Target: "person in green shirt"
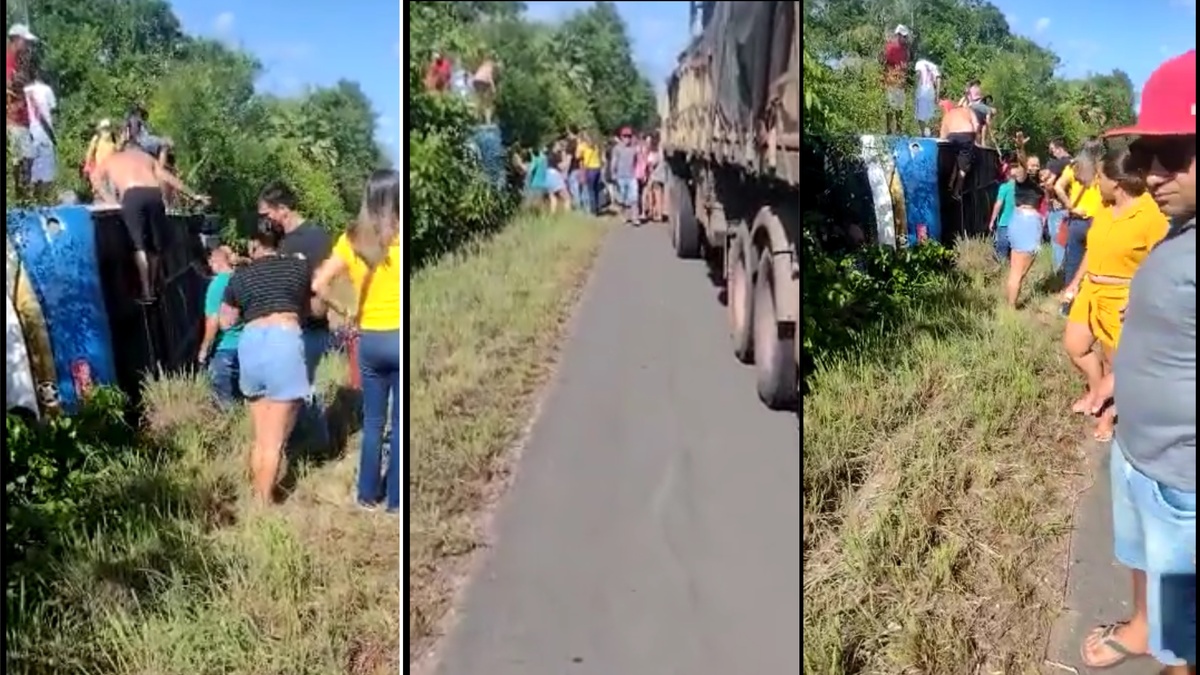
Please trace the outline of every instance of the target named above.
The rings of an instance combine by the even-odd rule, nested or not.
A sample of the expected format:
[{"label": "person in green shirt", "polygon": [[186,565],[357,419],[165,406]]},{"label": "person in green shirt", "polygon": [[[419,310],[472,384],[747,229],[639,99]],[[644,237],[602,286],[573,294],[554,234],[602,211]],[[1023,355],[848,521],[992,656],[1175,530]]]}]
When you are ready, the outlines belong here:
[{"label": "person in green shirt", "polygon": [[234,272],[235,255],[228,246],[218,246],[209,253],[209,264],[214,274],[207,287],[204,306],[205,322],[204,332],[197,359],[198,364],[207,367],[217,401],[222,408],[230,407],[240,399],[238,387],[238,343],[241,331],[240,324],[223,331],[220,327],[219,315],[226,288]]}]

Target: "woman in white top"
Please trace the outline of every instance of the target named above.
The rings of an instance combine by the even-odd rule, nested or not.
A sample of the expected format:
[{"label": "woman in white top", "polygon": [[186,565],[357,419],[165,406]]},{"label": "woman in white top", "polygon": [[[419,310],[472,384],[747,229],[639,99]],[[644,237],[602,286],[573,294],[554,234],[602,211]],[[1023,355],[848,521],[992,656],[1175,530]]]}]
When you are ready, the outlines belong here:
[{"label": "woman in white top", "polygon": [[915,92],[915,117],[921,128],[921,134],[927,137],[932,135],[932,122],[937,108],[936,104],[939,94],[941,77],[940,70],[936,64],[924,59],[919,59],[914,66],[917,77],[917,86]]}]

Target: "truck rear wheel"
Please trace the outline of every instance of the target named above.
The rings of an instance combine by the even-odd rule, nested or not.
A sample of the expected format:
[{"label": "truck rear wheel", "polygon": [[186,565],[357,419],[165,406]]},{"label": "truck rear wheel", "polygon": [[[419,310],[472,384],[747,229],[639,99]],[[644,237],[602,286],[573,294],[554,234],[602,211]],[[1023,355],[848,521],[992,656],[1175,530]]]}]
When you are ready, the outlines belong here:
[{"label": "truck rear wheel", "polygon": [[702,253],[702,233],[694,211],[694,204],[685,181],[673,174],[669,179],[669,214],[672,243],[677,257],[681,259],[698,259]]},{"label": "truck rear wheel", "polygon": [[731,341],[735,356],[743,363],[750,364],[754,360],[753,343],[754,281],[751,265],[755,262],[746,240],[748,235],[744,232],[745,228],[740,228],[737,235],[731,238],[728,248],[728,275],[726,294],[726,301]]},{"label": "truck rear wheel", "polygon": [[775,300],[772,256],[770,251],[763,251],[758,264],[754,289],[753,324],[753,346],[757,375],[757,388],[760,399],[769,407],[776,410],[786,410],[795,408],[797,403],[797,370],[794,357],[795,347],[792,342],[797,336],[783,337],[775,314]]}]

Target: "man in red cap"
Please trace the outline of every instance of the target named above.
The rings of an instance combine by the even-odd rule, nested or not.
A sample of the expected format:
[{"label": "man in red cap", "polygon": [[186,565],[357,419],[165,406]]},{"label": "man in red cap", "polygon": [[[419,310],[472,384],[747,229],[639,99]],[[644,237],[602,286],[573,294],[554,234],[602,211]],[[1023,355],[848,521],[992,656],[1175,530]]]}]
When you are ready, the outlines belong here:
[{"label": "man in red cap", "polygon": [[1148,189],[1162,211],[1174,221],[1165,239],[1150,252],[1131,282],[1121,339],[1109,378],[1090,398],[1095,412],[1111,397],[1120,416],[1110,455],[1115,557],[1133,571],[1133,615],[1128,621],[1096,627],[1088,634],[1081,649],[1084,664],[1092,668],[1108,668],[1132,656],[1149,655],[1165,666],[1164,675],[1184,675],[1195,670],[1196,658],[1196,278],[1196,54],[1193,50],[1161,64],[1144,85],[1137,125],[1107,132],[1107,137],[1132,137],[1130,160],[1146,175]]}]

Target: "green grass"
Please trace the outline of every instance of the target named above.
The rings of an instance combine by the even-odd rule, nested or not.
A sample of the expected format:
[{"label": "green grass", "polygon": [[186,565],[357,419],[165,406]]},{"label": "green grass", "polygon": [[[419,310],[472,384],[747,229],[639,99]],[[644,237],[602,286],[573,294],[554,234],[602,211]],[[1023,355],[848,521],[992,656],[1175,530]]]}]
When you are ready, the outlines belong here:
[{"label": "green grass", "polygon": [[[959,248],[960,278],[947,282],[943,292],[888,333],[865,343],[858,357],[828,364],[814,375],[803,405],[804,603],[804,672],[808,675],[919,673],[926,675],[1040,671],[1050,625],[1061,604],[1066,541],[1073,505],[1082,478],[1078,455],[1084,431],[1067,410],[1080,385],[1060,347],[1063,321],[1054,315],[1054,299],[1036,292],[1027,293],[1027,308],[1016,312],[1001,307],[1001,274],[985,241],[969,241]],[[1027,285],[1033,289],[1049,274],[1044,255]]]},{"label": "green grass", "polygon": [[528,422],[537,393],[550,372],[563,329],[607,229],[606,222],[572,213],[555,217],[523,216],[494,238],[418,273],[412,280],[409,309],[409,412],[407,432],[410,440],[409,628],[412,641],[409,658],[417,657],[438,634],[440,622],[462,577],[466,558],[482,541],[478,517],[499,479],[506,475],[508,455]]},{"label": "green grass", "polygon": [[[240,674],[245,675],[381,675],[399,670],[399,525],[395,517],[362,513],[351,505],[355,455],[294,460],[289,472],[290,496],[281,506],[265,509],[253,506],[244,469],[250,428],[244,413],[221,414],[212,406],[204,380],[182,376],[147,383],[145,425],[139,447],[128,449],[102,471],[93,499],[78,508],[94,521],[90,527],[59,533],[63,554],[39,571],[47,591],[41,602],[26,604],[20,621],[6,624],[8,672],[33,674],[194,675]],[[332,357],[323,364],[319,380],[323,396],[331,406],[346,375],[344,359]]]},{"label": "green grass", "polygon": [[[357,510],[352,498],[358,439],[351,432],[356,402],[346,393],[346,360],[338,355],[323,362],[318,384],[341,440],[342,453],[330,458],[298,453],[286,469],[287,501],[269,508],[254,506],[245,469],[250,430],[244,411],[222,414],[213,406],[205,380],[195,377],[162,378],[146,383],[143,427],[89,470],[86,495],[71,507],[75,526],[52,533],[54,555],[38,555],[22,570],[28,586],[9,595],[5,671],[25,675],[377,675],[397,673],[401,668],[400,524],[394,516]],[[504,460],[530,415],[535,393],[547,377],[562,328],[607,228],[601,220],[569,215],[555,218],[520,217],[505,231],[419,273],[411,282],[411,415],[412,603],[407,617],[418,641],[433,637],[454,591],[458,562],[479,543],[478,518],[493,479],[504,473]]]}]

